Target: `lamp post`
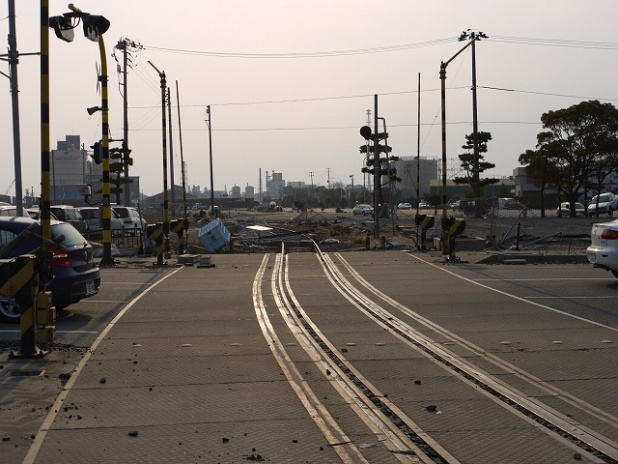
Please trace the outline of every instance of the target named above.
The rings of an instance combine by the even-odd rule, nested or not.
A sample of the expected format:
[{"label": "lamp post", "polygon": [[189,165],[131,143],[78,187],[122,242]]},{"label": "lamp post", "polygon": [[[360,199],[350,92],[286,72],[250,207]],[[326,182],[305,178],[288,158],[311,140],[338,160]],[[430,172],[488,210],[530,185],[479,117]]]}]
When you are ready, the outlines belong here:
[{"label": "lamp post", "polygon": [[111,216],[110,193],[109,164],[109,141],[107,71],[107,62],[103,35],[109,28],[110,22],[104,17],[83,12],[72,4],[68,5],[71,12],[58,16],[50,17],[48,23],[49,27],[53,28],[57,37],[65,42],[72,42],[74,37],[74,29],[82,22],[85,37],[94,42],[98,42],[101,62],[101,74],[97,77],[101,83],[101,107],[96,109],[102,112],[102,122],[101,126],[102,134],[101,142],[103,171],[103,201],[102,205],[103,247],[103,255],[100,265],[106,266],[115,264],[111,252]]},{"label": "lamp post", "polygon": [[[160,71],[151,61],[147,62],[158,72],[160,79],[162,118],[162,143],[163,165],[163,209],[164,213],[163,224],[164,246],[164,253],[168,256],[170,251],[169,232],[170,225],[169,220],[169,213],[167,175],[167,148],[166,125],[166,92],[167,88],[165,71]],[[163,257],[159,252],[157,258],[157,265],[163,265]]]},{"label": "lamp post", "polygon": [[[447,218],[447,182],[446,149],[446,92],[445,88],[446,78],[446,69],[448,65],[468,47],[472,46],[475,51],[474,45],[476,41],[487,37],[484,33],[480,32],[477,33],[465,31],[459,36],[460,41],[470,38],[469,42],[446,62],[440,62],[441,98],[442,156],[442,218],[443,234],[448,234],[447,227],[448,227]],[[476,188],[478,184],[478,143],[476,117],[476,111],[474,108],[473,116],[474,146],[475,156],[473,169],[476,174],[475,195],[477,191]],[[476,109],[476,79],[475,60],[473,60],[473,105]]]}]

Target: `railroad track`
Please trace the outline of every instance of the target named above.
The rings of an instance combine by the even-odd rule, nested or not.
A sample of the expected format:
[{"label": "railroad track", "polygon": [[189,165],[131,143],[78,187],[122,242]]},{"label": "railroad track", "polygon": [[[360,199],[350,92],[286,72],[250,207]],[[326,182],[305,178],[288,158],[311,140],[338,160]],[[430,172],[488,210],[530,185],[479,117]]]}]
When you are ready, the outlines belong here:
[{"label": "railroad track", "polygon": [[[539,379],[424,318],[371,285],[338,253],[333,254],[345,270],[345,275],[327,254],[315,244],[316,256],[326,277],[333,286],[351,305],[395,336],[411,349],[420,353],[521,420],[541,428],[545,433],[573,450],[574,459],[602,463],[618,463],[618,444],[601,433],[577,422],[571,414],[565,414],[540,401],[527,395],[522,391],[521,382],[567,403],[572,407],[594,417],[599,423],[612,429],[618,422],[617,418]],[[445,449],[365,377],[325,335],[306,313],[295,296],[289,281],[289,268],[284,246],[277,256],[271,279],[272,293],[281,316],[307,354],[334,387],[339,395],[351,404],[354,411],[386,447],[393,457],[401,462],[454,463],[460,462]],[[254,283],[254,300],[259,319],[275,356],[295,391],[330,443],[346,445],[336,448],[343,462],[366,462],[364,457],[307,385],[275,334],[264,309],[260,290],[268,260],[266,256]],[[461,349],[469,351],[470,357],[481,356],[492,365],[515,376],[519,382],[518,389],[469,361]],[[459,348],[457,354],[435,340],[446,338],[454,340]],[[415,329],[411,323],[422,326],[423,330]]]}]

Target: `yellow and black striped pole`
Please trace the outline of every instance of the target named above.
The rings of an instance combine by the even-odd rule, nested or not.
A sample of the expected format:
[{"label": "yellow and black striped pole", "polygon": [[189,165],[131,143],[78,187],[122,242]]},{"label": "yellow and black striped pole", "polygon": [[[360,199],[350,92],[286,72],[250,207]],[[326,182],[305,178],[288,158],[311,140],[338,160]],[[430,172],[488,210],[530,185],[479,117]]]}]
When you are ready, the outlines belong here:
[{"label": "yellow and black striped pole", "polygon": [[111,254],[111,244],[112,240],[111,233],[111,216],[110,193],[109,156],[109,132],[108,111],[107,64],[104,41],[101,35],[98,40],[101,63],[101,75],[98,77],[101,83],[102,97],[101,109],[102,117],[102,160],[103,174],[102,193],[103,199],[102,210],[103,242],[103,256],[100,265],[113,265],[114,261]]},{"label": "yellow and black striped pole", "polygon": [[36,334],[35,297],[38,290],[38,281],[34,255],[23,255],[10,259],[0,260],[0,297],[5,305],[19,308],[20,318],[20,351],[11,353],[9,357],[40,357],[45,353],[38,348]]},{"label": "yellow and black striped pole", "polygon": [[103,256],[100,265],[105,266],[110,266],[115,264],[112,256],[111,247],[112,240],[111,225],[110,182],[109,142],[108,101],[108,85],[107,64],[104,40],[101,34],[98,39],[101,63],[101,75],[98,77],[101,83],[102,97],[101,107],[102,119],[102,155],[103,175],[102,194],[103,198],[102,211],[103,243]]},{"label": "yellow and black striped pole", "polygon": [[[161,97],[162,119],[162,141],[163,163],[163,210],[164,216],[163,221],[164,251],[167,257],[169,255],[170,249],[169,234],[170,228],[168,207],[169,208],[168,198],[167,175],[167,156],[166,117],[166,92],[167,88],[165,71],[159,71],[153,63],[148,61],[151,66],[156,70],[160,77]],[[158,254],[157,257],[157,265],[163,265],[163,257]]]},{"label": "yellow and black striped pole", "polygon": [[[40,205],[41,213],[40,219],[41,225],[41,245],[38,266],[38,272],[42,290],[46,291],[53,278],[52,253],[50,247],[51,240],[50,185],[50,121],[49,98],[49,88],[50,84],[49,75],[49,0],[41,0],[40,7],[40,68],[41,80],[40,84],[41,142],[41,201]],[[38,356],[42,352],[36,347],[36,340],[33,355]],[[33,318],[35,313],[32,308]],[[32,324],[37,322],[33,319]]]}]

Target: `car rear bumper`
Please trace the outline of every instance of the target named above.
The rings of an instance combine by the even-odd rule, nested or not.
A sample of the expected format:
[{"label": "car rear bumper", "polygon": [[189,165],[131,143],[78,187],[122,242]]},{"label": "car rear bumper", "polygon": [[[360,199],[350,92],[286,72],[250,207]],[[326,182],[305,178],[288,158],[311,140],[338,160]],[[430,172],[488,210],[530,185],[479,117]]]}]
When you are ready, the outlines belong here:
[{"label": "car rear bumper", "polygon": [[589,262],[595,267],[610,270],[618,271],[618,249],[614,250],[610,249],[609,250],[605,247],[591,246],[586,249],[586,255]]},{"label": "car rear bumper", "polygon": [[78,278],[76,275],[56,276],[51,285],[53,304],[58,307],[64,307],[97,294],[101,283],[99,268],[95,268],[90,272],[84,273],[80,273]]}]

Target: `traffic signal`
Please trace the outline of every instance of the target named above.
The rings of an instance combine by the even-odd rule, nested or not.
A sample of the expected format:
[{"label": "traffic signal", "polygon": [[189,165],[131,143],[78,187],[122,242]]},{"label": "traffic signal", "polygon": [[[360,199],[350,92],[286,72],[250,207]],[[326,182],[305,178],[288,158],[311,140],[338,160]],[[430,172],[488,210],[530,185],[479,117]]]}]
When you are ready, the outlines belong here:
[{"label": "traffic signal", "polygon": [[129,156],[131,154],[132,150],[130,149],[126,149],[122,152],[124,153],[124,157],[125,163],[132,166],[133,164],[133,158]]},{"label": "traffic signal", "polygon": [[371,139],[372,137],[372,131],[370,127],[368,126],[363,126],[362,128],[361,126],[360,132],[361,136],[367,140]]},{"label": "traffic signal", "polygon": [[101,141],[97,141],[91,146],[89,147],[93,149],[93,153],[92,155],[93,159],[96,164],[101,164],[102,162],[102,152]]}]

